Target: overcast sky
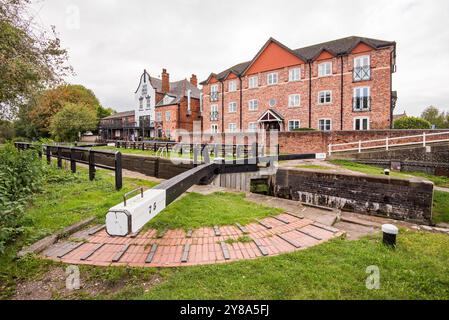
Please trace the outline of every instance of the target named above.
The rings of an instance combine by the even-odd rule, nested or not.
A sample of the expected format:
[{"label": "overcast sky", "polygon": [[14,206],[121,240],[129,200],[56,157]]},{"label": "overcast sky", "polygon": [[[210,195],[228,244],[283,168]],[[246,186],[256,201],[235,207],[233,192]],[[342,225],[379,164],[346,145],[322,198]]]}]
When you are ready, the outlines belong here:
[{"label": "overcast sky", "polygon": [[352,35],[396,41],[398,71],[394,76],[393,89],[398,91],[399,99],[395,114],[405,110],[408,114],[418,115],[427,105],[435,105],[449,112],[449,31],[447,27],[449,1],[443,0],[357,0],[271,1],[163,0],[43,0],[32,6],[41,22],[47,25],[55,25],[61,37],[63,46],[68,49],[71,63],[77,75],[67,82],[81,84],[93,90],[103,105],[120,111],[133,109],[134,93],[141,73],[145,68],[153,76],[159,76],[163,67],[169,71],[171,80],[188,79],[193,72],[202,81],[212,72],[218,72],[240,62],[250,60],[271,35],[292,49]]}]

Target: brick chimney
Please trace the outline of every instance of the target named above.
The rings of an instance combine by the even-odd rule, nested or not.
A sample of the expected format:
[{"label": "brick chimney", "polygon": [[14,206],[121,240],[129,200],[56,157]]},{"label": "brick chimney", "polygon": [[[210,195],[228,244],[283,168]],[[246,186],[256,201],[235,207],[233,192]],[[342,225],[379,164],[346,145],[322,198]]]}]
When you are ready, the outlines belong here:
[{"label": "brick chimney", "polygon": [[162,70],[162,92],[165,93],[169,92],[170,90],[169,75],[166,70],[165,68],[163,69]]},{"label": "brick chimney", "polygon": [[197,80],[197,76],[194,74],[193,73],[190,79],[190,83],[196,87],[197,87],[198,83]]}]

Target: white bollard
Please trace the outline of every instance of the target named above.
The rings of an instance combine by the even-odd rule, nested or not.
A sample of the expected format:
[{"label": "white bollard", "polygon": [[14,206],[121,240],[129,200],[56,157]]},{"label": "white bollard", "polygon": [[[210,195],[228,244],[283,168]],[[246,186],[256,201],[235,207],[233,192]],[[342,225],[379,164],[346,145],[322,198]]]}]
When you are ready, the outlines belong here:
[{"label": "white bollard", "polygon": [[111,208],[106,216],[106,230],[109,235],[114,236],[125,236],[131,233],[137,232],[148,222],[166,207],[166,190],[160,189],[150,189],[143,192],[143,197],[140,194],[121,203]]}]

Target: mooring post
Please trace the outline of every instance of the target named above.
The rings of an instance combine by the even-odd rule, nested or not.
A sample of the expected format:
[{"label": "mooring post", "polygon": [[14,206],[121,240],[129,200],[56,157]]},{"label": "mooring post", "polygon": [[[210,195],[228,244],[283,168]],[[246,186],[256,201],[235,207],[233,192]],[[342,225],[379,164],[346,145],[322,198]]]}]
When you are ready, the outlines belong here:
[{"label": "mooring post", "polygon": [[209,164],[210,162],[210,160],[209,149],[207,145],[204,145],[202,152],[203,159],[206,164]]},{"label": "mooring post", "polygon": [[91,148],[90,150],[89,148],[88,153],[88,158],[89,174],[89,178],[91,181],[95,179],[95,162],[94,153]]},{"label": "mooring post", "polygon": [[122,157],[121,152],[116,152],[115,155],[115,182],[116,190],[120,190],[122,187]]},{"label": "mooring post", "polygon": [[58,168],[62,168],[62,162],[61,153],[61,149],[58,145],[57,150],[57,164]]},{"label": "mooring post", "polygon": [[74,150],[73,148],[70,148],[70,164],[72,173],[76,173],[76,163],[75,159]]},{"label": "mooring post", "polygon": [[193,149],[193,163],[194,167],[196,167],[198,163],[198,150],[197,146],[194,146]]}]

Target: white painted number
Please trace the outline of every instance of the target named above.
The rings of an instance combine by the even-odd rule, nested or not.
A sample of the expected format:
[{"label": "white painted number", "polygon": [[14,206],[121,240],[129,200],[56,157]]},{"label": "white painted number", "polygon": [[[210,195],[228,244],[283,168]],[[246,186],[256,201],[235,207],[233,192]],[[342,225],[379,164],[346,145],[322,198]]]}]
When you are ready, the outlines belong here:
[{"label": "white painted number", "polygon": [[366,278],[366,288],[369,290],[377,289],[376,290],[380,289],[380,271],[378,266],[373,265],[366,267],[366,273],[370,275]]}]

